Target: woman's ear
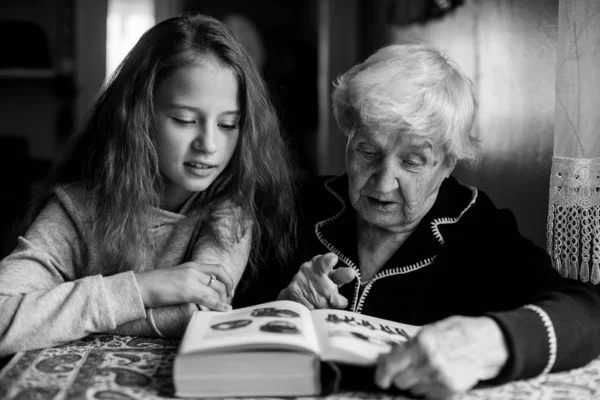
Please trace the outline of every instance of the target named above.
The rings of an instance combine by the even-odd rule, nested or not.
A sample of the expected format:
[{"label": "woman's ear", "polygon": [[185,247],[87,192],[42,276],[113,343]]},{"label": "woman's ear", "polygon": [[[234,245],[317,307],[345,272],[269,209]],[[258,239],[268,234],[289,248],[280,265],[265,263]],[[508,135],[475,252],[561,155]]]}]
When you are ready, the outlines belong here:
[{"label": "woman's ear", "polygon": [[455,158],[447,155],[445,158],[444,165],[444,170],[445,168],[444,174],[446,178],[450,177],[453,171],[456,166],[457,162]]},{"label": "woman's ear", "polygon": [[345,139],[345,149],[347,155],[347,153],[353,137],[353,132],[352,130],[348,132],[343,132]]}]

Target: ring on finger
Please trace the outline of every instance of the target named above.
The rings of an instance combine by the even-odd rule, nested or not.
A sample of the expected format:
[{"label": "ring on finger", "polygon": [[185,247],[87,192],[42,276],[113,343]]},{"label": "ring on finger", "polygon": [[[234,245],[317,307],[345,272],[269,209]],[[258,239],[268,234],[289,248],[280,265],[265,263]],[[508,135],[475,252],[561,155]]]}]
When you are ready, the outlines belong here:
[{"label": "ring on finger", "polygon": [[214,281],[215,281],[216,277],[212,275],[211,274],[210,279],[207,285],[209,288]]}]

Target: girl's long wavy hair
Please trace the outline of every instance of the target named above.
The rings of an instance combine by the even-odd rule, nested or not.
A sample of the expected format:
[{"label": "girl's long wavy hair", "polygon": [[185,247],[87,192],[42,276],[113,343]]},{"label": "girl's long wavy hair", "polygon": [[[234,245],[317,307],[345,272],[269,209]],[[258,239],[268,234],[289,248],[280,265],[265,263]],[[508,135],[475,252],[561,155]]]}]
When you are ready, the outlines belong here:
[{"label": "girl's long wavy hair", "polygon": [[[242,229],[249,228],[245,222],[251,221],[253,242],[249,266],[255,267],[268,258],[284,263],[293,249],[296,224],[294,209],[293,171],[290,154],[266,86],[255,64],[227,26],[216,19],[193,12],[165,20],[146,32],[116,70],[91,110],[85,127],[73,138],[69,153],[52,175],[50,186],[75,184],[83,188],[88,196],[94,223],[93,237],[101,247],[100,254],[104,261],[103,271],[94,272],[108,274],[136,268],[136,263],[152,245],[148,233],[148,221],[152,208],[160,206],[162,185],[153,130],[154,92],[157,86],[177,68],[211,59],[232,70],[237,79],[241,114],[239,139],[233,156],[228,166],[206,191],[205,195],[199,195],[193,209],[206,216],[212,205],[228,199],[241,208],[245,218],[239,222]],[[42,200],[31,214],[38,214],[46,201]]]}]

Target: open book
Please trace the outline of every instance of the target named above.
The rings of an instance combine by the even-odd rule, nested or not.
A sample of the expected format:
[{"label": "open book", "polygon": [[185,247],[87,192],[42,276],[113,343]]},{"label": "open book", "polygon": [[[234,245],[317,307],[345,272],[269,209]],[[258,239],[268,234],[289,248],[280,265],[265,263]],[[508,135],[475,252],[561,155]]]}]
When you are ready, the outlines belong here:
[{"label": "open book", "polygon": [[404,342],[417,333],[420,327],[398,323],[346,311],[329,309],[311,311],[301,304],[292,301],[280,300],[226,312],[199,311],[194,314],[187,328],[174,363],[174,383],[177,396],[197,397],[220,396],[293,396],[316,395],[322,392],[320,367],[326,362],[368,366],[375,364],[379,354],[389,352],[394,344]]}]

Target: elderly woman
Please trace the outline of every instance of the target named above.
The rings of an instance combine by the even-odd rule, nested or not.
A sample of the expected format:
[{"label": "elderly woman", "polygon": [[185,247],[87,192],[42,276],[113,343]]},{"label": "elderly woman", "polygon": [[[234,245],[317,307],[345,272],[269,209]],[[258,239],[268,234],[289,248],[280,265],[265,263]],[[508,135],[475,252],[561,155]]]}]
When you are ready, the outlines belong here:
[{"label": "elderly woman", "polygon": [[[393,386],[432,398],[445,398],[468,390],[479,383],[497,384],[584,365],[600,353],[600,298],[590,286],[561,277],[551,266],[547,253],[519,234],[513,213],[496,208],[486,193],[459,183],[451,174],[458,161],[477,161],[481,147],[471,131],[477,107],[471,81],[439,51],[421,42],[385,47],[337,79],[332,103],[337,121],[347,137],[346,157],[347,175],[321,178],[304,186],[301,198],[303,222],[303,251],[288,282],[268,283],[282,289],[278,298],[295,300],[311,308],[339,308],[424,327],[418,336],[380,359],[375,372],[375,383],[382,388]],[[268,293],[265,282],[259,290]]]}]

